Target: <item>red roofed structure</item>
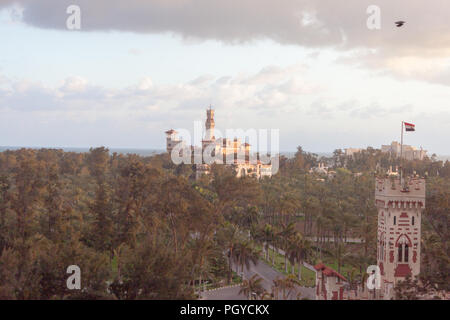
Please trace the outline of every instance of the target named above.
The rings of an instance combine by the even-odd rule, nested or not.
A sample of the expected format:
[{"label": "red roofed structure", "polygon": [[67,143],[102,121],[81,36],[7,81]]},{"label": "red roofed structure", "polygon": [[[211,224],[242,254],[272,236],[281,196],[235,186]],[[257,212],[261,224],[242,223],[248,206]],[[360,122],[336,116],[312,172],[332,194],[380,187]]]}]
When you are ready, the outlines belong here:
[{"label": "red roofed structure", "polygon": [[324,264],[322,263],[320,263],[314,266],[314,268],[318,271],[322,271],[324,275],[329,276],[329,277],[332,276],[337,277],[343,281],[347,281],[347,279],[332,268],[328,267]]},{"label": "red roofed structure", "polygon": [[316,298],[319,300],[343,300],[344,286],[347,282],[346,278],[336,271],[322,263],[320,263],[314,266],[315,270],[317,270],[316,275]]}]

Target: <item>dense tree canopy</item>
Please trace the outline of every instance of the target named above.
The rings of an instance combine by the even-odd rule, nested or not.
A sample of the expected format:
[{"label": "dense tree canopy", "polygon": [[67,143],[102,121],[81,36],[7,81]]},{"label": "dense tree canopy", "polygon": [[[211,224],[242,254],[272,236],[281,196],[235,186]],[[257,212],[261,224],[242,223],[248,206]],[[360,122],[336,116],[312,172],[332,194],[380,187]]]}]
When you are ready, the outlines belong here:
[{"label": "dense tree canopy", "polygon": [[[279,174],[259,181],[249,177],[237,178],[230,168],[214,164],[211,175],[196,181],[191,165],[174,165],[166,154],[143,157],[136,155],[111,154],[107,148],[92,149],[86,154],[52,149],[4,151],[0,153],[0,299],[177,299],[194,298],[203,285],[219,285],[233,281],[233,273],[262,258],[275,260],[275,251],[270,257],[270,247],[284,252],[284,269],[287,274],[305,262],[314,263],[320,260],[334,264],[339,271],[357,270],[361,276],[367,265],[374,262],[376,254],[376,210],[374,206],[374,176],[398,164],[397,160],[370,148],[352,157],[346,157],[339,149],[329,158],[320,158],[315,154],[304,152],[300,146],[292,159],[281,157]],[[450,187],[450,163],[427,158],[423,161],[404,161],[405,170],[427,176],[427,207],[423,221],[423,246],[421,284],[448,290],[449,259],[448,230]],[[77,265],[81,268],[82,290],[69,290],[66,286],[68,265]],[[331,176],[309,171],[320,162],[327,164],[336,172]],[[258,289],[257,296],[264,296],[257,279],[246,279],[245,293]],[[347,245],[346,238],[363,238],[363,244]],[[288,291],[292,279],[285,283],[280,280],[280,292]],[[297,279],[303,278],[300,267]]]}]

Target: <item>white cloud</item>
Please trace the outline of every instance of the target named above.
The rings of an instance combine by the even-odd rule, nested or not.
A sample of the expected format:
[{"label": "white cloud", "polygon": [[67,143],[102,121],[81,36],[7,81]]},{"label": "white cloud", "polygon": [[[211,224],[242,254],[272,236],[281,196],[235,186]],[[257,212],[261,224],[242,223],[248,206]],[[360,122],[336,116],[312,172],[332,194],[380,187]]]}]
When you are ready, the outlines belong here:
[{"label": "white cloud", "polygon": [[63,86],[62,86],[60,91],[69,93],[74,92],[82,92],[86,90],[88,83],[88,81],[82,77],[77,76],[73,76],[65,79]]},{"label": "white cloud", "polygon": [[138,85],[138,89],[141,90],[148,90],[153,88],[153,82],[151,78],[149,77],[145,77],[145,78],[141,80],[140,84]]},{"label": "white cloud", "polygon": [[[45,86],[37,82],[5,80],[7,84],[0,94],[0,145],[24,145],[89,146],[96,145],[140,147],[164,147],[164,131],[171,127],[192,130],[193,121],[204,121],[204,110],[211,102],[216,111],[216,123],[219,128],[250,128],[281,129],[281,149],[289,150],[300,144],[313,151],[325,151],[340,147],[343,139],[347,139],[346,144],[356,146],[368,144],[376,146],[396,137],[399,120],[418,120],[422,135],[430,137],[434,145],[430,146],[425,142],[420,142],[427,148],[442,153],[446,146],[442,139],[431,138],[437,136],[448,137],[448,117],[443,116],[450,93],[433,85],[431,91],[422,91],[420,99],[404,95],[417,90],[414,84],[404,84],[388,85],[393,93],[383,89],[386,98],[375,99],[353,87],[343,92],[332,79],[318,83],[313,72],[297,65],[287,67],[267,67],[254,74],[240,74],[224,77],[214,77],[207,75],[182,83],[160,84],[147,77],[133,85],[117,89],[101,87],[91,83],[85,78],[74,76],[68,78],[56,87]],[[433,103],[433,108],[427,107],[427,116],[423,116],[415,106],[421,106]],[[383,132],[371,130],[378,123],[383,123]],[[395,95],[398,99],[391,99],[389,95]]]},{"label": "white cloud", "polygon": [[[281,43],[295,44],[320,47],[342,45],[344,38],[346,48],[356,48],[360,47],[373,48],[382,47],[388,50],[396,49],[395,53],[419,50],[423,54],[443,54],[442,49],[450,50],[450,27],[448,23],[450,16],[447,0],[435,0],[431,2],[420,0],[412,0],[400,3],[392,0],[351,0],[342,1],[328,0],[242,0],[238,2],[218,0],[128,0],[125,6],[122,1],[98,0],[77,0],[77,4],[82,9],[83,30],[90,31],[94,30],[105,31],[113,30],[152,33],[172,32],[187,38],[214,39],[230,42],[241,42],[269,38]],[[23,21],[31,25],[44,28],[65,29],[66,8],[74,2],[69,0],[2,0],[0,7],[7,7],[15,3],[23,8]],[[381,8],[381,30],[377,31],[369,30],[366,26],[367,14],[365,9],[374,4]],[[397,29],[393,22],[399,19],[406,20],[406,26]]]}]

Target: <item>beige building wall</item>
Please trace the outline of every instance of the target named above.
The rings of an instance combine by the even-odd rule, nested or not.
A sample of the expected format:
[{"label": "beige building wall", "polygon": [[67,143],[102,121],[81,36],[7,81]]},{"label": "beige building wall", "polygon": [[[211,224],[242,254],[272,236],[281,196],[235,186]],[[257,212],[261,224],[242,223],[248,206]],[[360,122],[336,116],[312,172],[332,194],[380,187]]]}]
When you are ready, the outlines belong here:
[{"label": "beige building wall", "polygon": [[398,141],[394,141],[389,145],[382,145],[381,150],[382,152],[386,153],[390,153],[399,158],[402,153],[402,158],[409,160],[422,160],[426,157],[427,151],[422,149],[419,149],[415,147],[408,145],[403,145],[403,153],[401,150],[401,145]]},{"label": "beige building wall", "polygon": [[353,154],[361,152],[363,150],[360,148],[348,148],[346,149],[345,150],[345,155],[348,156],[353,156]]}]

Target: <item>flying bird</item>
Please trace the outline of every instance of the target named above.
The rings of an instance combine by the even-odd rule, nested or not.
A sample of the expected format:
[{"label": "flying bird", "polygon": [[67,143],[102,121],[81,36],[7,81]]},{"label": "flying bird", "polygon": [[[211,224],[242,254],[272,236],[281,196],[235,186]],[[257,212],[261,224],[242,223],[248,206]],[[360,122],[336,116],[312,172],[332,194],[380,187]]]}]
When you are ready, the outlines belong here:
[{"label": "flying bird", "polygon": [[401,27],[406,23],[403,21],[398,21],[396,22],[395,23],[397,27]]}]

